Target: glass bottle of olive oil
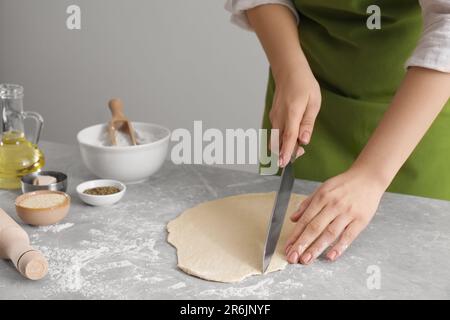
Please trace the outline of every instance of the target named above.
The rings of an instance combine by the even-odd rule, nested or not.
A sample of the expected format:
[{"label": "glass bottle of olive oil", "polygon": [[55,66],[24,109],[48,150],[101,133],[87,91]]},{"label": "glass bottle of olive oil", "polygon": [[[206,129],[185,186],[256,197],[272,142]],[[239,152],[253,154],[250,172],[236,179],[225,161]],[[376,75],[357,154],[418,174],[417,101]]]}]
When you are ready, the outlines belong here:
[{"label": "glass bottle of olive oil", "polygon": [[11,131],[2,135],[0,143],[0,189],[15,189],[20,188],[20,179],[21,177],[38,170],[44,166],[45,162],[43,153],[33,144],[25,138],[23,133],[19,132]]},{"label": "glass bottle of olive oil", "polygon": [[[15,189],[20,188],[20,178],[25,175],[37,171],[44,166],[45,161],[44,156],[37,146],[43,122],[43,118],[37,113],[23,111],[23,87],[17,85],[3,84],[0,87],[0,109],[1,113],[0,130],[0,189]],[[26,137],[24,131],[24,119],[31,118],[36,121],[36,128],[34,136],[29,141]]]}]

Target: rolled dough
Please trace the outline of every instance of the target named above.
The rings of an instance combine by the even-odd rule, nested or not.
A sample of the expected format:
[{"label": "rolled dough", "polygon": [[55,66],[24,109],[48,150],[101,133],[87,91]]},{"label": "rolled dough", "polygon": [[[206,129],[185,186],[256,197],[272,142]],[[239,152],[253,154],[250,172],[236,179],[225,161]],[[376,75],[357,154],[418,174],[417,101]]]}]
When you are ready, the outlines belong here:
[{"label": "rolled dough", "polygon": [[[233,196],[204,203],[187,210],[168,224],[168,242],[177,248],[178,262],[178,267],[187,273],[208,280],[222,282],[237,282],[253,275],[262,274],[262,258],[268,223],[274,203],[275,193],[256,193]],[[284,252],[284,245],[295,224],[289,220],[290,215],[297,209],[304,196],[292,194],[276,251],[268,268],[268,273],[284,269],[287,264]]]}]

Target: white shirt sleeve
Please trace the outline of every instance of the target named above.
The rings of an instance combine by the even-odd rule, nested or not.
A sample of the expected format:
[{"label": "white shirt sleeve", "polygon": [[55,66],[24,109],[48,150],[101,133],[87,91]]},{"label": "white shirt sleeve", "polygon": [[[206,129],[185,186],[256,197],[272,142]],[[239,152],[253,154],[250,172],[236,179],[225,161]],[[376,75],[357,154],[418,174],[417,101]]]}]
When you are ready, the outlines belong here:
[{"label": "white shirt sleeve", "polygon": [[406,63],[406,67],[414,66],[418,66],[445,72],[450,72],[450,0],[419,0],[422,10],[424,21],[422,34],[418,44],[413,54]]},{"label": "white shirt sleeve", "polygon": [[252,31],[252,29],[248,21],[245,11],[261,5],[268,4],[278,4],[283,5],[289,8],[294,15],[298,24],[299,20],[298,13],[295,8],[291,0],[227,0],[225,5],[225,9],[231,13],[231,22],[247,30]]}]

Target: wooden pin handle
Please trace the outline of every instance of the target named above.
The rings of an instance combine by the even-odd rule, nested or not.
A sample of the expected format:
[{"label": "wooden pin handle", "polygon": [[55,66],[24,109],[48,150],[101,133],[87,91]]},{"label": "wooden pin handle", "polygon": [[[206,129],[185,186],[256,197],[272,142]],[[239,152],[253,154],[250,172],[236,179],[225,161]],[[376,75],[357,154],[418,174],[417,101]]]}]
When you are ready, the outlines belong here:
[{"label": "wooden pin handle", "polygon": [[32,280],[37,280],[42,278],[48,273],[48,263],[42,253],[30,246],[29,238],[26,232],[4,211],[0,208],[0,258],[8,259],[12,261],[17,270],[25,277]]},{"label": "wooden pin handle", "polygon": [[48,270],[48,262],[40,251],[35,250],[31,250],[24,253],[19,259],[16,265],[16,267],[21,274],[25,277],[31,280],[38,280],[42,278],[47,274]]}]

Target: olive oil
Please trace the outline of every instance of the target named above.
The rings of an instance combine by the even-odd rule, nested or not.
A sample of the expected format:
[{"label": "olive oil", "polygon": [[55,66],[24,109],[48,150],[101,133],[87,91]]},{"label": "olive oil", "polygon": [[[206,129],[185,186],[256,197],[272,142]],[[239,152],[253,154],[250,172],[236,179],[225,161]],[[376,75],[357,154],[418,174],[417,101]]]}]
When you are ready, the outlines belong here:
[{"label": "olive oil", "polygon": [[44,156],[37,146],[26,139],[24,133],[17,131],[11,131],[2,133],[0,144],[0,189],[16,189],[20,188],[20,179],[21,177],[31,173],[37,171],[44,166],[45,162]]}]

